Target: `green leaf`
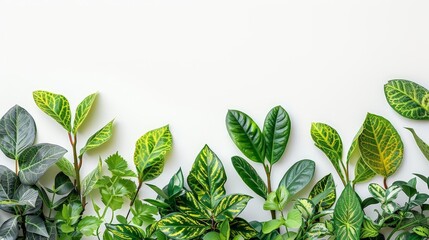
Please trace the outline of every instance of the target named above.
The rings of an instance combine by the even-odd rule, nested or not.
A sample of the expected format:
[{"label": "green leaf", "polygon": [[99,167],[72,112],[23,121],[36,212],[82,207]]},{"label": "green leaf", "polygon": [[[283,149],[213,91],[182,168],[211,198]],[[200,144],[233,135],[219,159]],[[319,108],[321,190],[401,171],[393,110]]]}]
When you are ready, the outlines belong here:
[{"label": "green leaf", "polygon": [[195,219],[205,220],[209,220],[211,218],[211,214],[209,210],[206,206],[199,202],[197,198],[190,192],[186,192],[184,195],[179,198],[177,204],[177,208],[183,213]]},{"label": "green leaf", "polygon": [[38,197],[38,191],[34,189],[30,188],[29,189],[25,191],[22,195],[19,196],[18,203],[17,205],[33,207],[33,209],[36,205],[36,204]]},{"label": "green leaf", "polygon": [[210,209],[214,209],[217,204],[220,200],[225,194],[225,190],[224,185],[227,179],[226,173],[220,160],[212,150],[206,145],[205,145],[198,155],[196,159],[188,176],[187,181],[190,188],[197,196],[199,201]]},{"label": "green leaf", "polygon": [[122,208],[124,202],[124,198],[127,197],[131,198],[135,193],[136,186],[134,182],[130,180],[126,179],[120,179],[116,181],[105,187],[100,188],[100,192],[102,196],[102,201],[106,206],[110,208],[114,211]]},{"label": "green leaf", "polygon": [[94,216],[84,216],[81,221],[79,221],[77,228],[83,235],[88,236],[97,236],[96,231],[100,226],[103,222],[103,221],[98,218]]},{"label": "green leaf", "polygon": [[362,133],[359,137],[359,148],[363,159],[368,166],[376,173],[385,177],[392,175],[397,169],[401,163],[403,158],[403,144],[401,139],[396,130],[388,120],[380,116],[368,113],[364,123]]},{"label": "green leaf", "polygon": [[144,235],[143,231],[139,228],[131,225],[121,224],[110,224],[106,223],[106,229],[111,233],[112,233],[115,238],[115,239],[132,240],[140,239],[144,239]]},{"label": "green leaf", "polygon": [[85,145],[80,151],[79,157],[80,156],[81,156],[86,152],[92,149],[99,147],[110,139],[112,135],[113,125],[114,120],[112,120],[90,137],[87,141]]},{"label": "green leaf", "polygon": [[12,199],[13,197],[14,192],[17,187],[18,183],[18,178],[15,173],[8,168],[2,165],[0,165],[0,200],[5,200]]},{"label": "green leaf", "polygon": [[56,161],[56,165],[60,170],[62,172],[68,176],[74,178],[76,178],[76,173],[74,167],[70,161],[63,157],[64,158],[60,158],[60,159],[57,163]]},{"label": "green leaf", "polygon": [[353,181],[354,184],[367,181],[373,178],[376,174],[365,162],[362,158],[361,156],[356,163],[355,172],[355,178]]},{"label": "green leaf", "polygon": [[42,218],[38,216],[33,215],[29,215],[25,217],[25,225],[27,232],[33,233],[47,238],[49,237],[49,235],[47,231],[46,226]]},{"label": "green leaf", "polygon": [[216,232],[212,231],[213,232],[210,232],[204,235],[205,236],[201,239],[206,240],[220,240],[221,238],[220,239],[220,234]]},{"label": "green leaf", "polygon": [[239,175],[246,185],[250,188],[257,194],[266,200],[267,196],[267,187],[265,183],[256,171],[247,161],[242,158],[238,156],[234,156],[233,158],[232,156],[232,163],[235,169]]},{"label": "green leaf", "polygon": [[230,224],[228,220],[226,220],[222,222],[219,227],[220,236],[220,240],[229,240],[230,238]]},{"label": "green leaf", "polygon": [[36,104],[41,110],[51,117],[60,124],[63,128],[67,130],[67,132],[71,132],[71,112],[69,103],[67,99],[62,95],[52,93],[45,91],[33,91],[33,97]]},{"label": "green leaf", "polygon": [[309,239],[320,239],[324,237],[325,236],[330,235],[330,231],[328,229],[325,225],[324,223],[316,223],[312,225],[310,229],[307,233]]},{"label": "green leaf", "polygon": [[191,217],[178,213],[173,213],[160,220],[158,223],[158,228],[166,235],[170,238],[175,239],[190,239],[195,238],[204,234],[210,227],[210,226],[198,221]]},{"label": "green leaf", "polygon": [[165,126],[160,128],[150,131],[142,136],[136,143],[135,151],[134,156],[134,162],[136,166],[139,180],[141,182],[149,181],[157,177],[162,173],[165,162],[165,158],[167,154],[171,151],[172,147],[172,136],[169,130],[169,126]]},{"label": "green leaf", "polygon": [[[362,127],[361,127],[353,139],[352,143],[348,151],[347,155],[347,159],[346,166],[350,164],[348,163],[352,160],[351,159],[355,152],[358,152],[359,148],[358,147],[358,142],[359,136],[362,132]],[[359,155],[360,157],[360,152]]]},{"label": "green leaf", "polygon": [[397,112],[401,115],[407,118],[420,120],[423,119],[429,119],[429,91],[425,88],[413,82],[408,80],[399,79],[395,79],[389,81],[384,87],[385,96],[390,106]]},{"label": "green leaf", "polygon": [[13,216],[15,217],[10,218],[3,223],[0,228],[0,238],[4,240],[13,240],[17,239],[19,231],[18,224],[18,218],[17,216]]},{"label": "green leaf", "polygon": [[17,160],[24,149],[34,144],[37,130],[34,120],[30,114],[23,108],[18,105],[16,105],[9,110],[0,120],[0,148],[4,154],[8,157],[12,159]]},{"label": "green leaf", "polygon": [[280,106],[276,106],[268,113],[264,123],[263,134],[265,136],[266,150],[266,155],[268,162],[272,165],[278,161],[279,161],[284,152],[287,145],[290,133],[291,127],[291,122],[288,114],[285,109]]},{"label": "green leaf", "polygon": [[120,156],[117,151],[116,153],[108,157],[105,161],[107,164],[109,170],[112,174],[113,176],[124,177],[136,177],[135,173],[129,169],[127,161],[121,156]]},{"label": "green leaf", "polygon": [[328,125],[323,123],[312,123],[311,130],[311,134],[312,138],[315,143],[316,147],[323,151],[333,165],[343,182],[345,182],[345,177],[343,171],[341,167],[342,155],[343,148],[341,139],[338,133],[335,129]]},{"label": "green leaf", "polygon": [[290,195],[288,191],[285,187],[286,186],[280,186],[277,190],[270,193],[268,195],[267,199],[264,204],[263,207],[264,210],[271,210],[282,211],[289,200]]},{"label": "green leaf", "polygon": [[69,193],[70,192],[74,189],[74,185],[73,184],[70,180],[68,176],[61,172],[57,174],[55,178],[55,185],[54,183],[55,188],[55,192],[60,195],[64,195]]},{"label": "green leaf", "polygon": [[383,203],[385,201],[386,195],[386,190],[381,186],[375,183],[371,183],[368,187],[368,189],[371,195],[381,203]]},{"label": "green leaf", "polygon": [[361,225],[363,221],[364,214],[362,209],[358,198],[352,187],[348,184],[343,191],[340,196],[338,200],[334,210],[334,214],[335,234],[338,239],[360,239]]},{"label": "green leaf", "polygon": [[288,228],[298,228],[301,226],[302,222],[302,218],[301,213],[299,210],[295,209],[291,209],[287,214],[287,218],[285,220],[285,226]]},{"label": "green leaf", "polygon": [[101,158],[96,168],[92,171],[83,179],[82,184],[82,196],[87,196],[93,189],[98,180],[101,176],[102,172],[102,163]]},{"label": "green leaf", "polygon": [[213,213],[216,221],[221,222],[226,220],[230,221],[240,214],[244,209],[247,205],[248,201],[250,201],[251,197],[246,195],[236,194],[231,194],[233,195],[228,195],[222,198],[215,208]]},{"label": "green leaf", "polygon": [[158,194],[158,196],[164,199],[169,199],[169,196],[161,189],[155,185],[149,184],[145,184],[148,186]]},{"label": "green leaf", "polygon": [[74,134],[76,134],[79,128],[86,118],[96,98],[97,94],[98,93],[93,93],[85,98],[78,106],[75,113],[74,122],[72,132]]},{"label": "green leaf", "polygon": [[30,185],[34,185],[44,173],[64,155],[67,151],[63,148],[59,146],[51,144],[44,143],[42,144],[38,144],[27,148],[23,151],[19,157],[18,161],[20,166],[19,177],[20,181],[24,184]]},{"label": "green leaf", "polygon": [[262,231],[264,234],[268,234],[277,229],[284,224],[284,220],[282,219],[274,219],[263,223],[262,230]]},{"label": "green leaf", "polygon": [[405,128],[411,132],[419,148],[423,154],[426,158],[428,161],[429,159],[429,145],[426,144],[416,133],[413,128]]},{"label": "green leaf", "polygon": [[[300,211],[301,214],[303,218],[308,219],[313,215],[315,209],[315,205],[314,204],[310,199],[300,198],[295,201],[294,208],[295,208]],[[323,211],[322,209],[320,212]]]},{"label": "green leaf", "polygon": [[381,227],[377,225],[370,219],[366,216],[364,216],[364,220],[362,225],[361,234],[360,238],[368,238],[377,237],[381,228]]},{"label": "green leaf", "polygon": [[414,233],[415,233],[420,236],[427,238],[429,237],[429,227],[425,226],[417,226],[412,229]]},{"label": "green leaf", "polygon": [[257,234],[256,230],[245,220],[237,217],[231,222],[230,223],[230,227],[231,237],[234,238],[238,236],[242,236],[245,239],[251,239],[251,238],[256,236]]},{"label": "green leaf", "polygon": [[306,160],[301,160],[296,163],[290,167],[281,180],[278,187],[283,186],[288,190],[290,195],[294,195],[300,191],[310,182],[313,177],[315,169],[315,165],[314,161],[305,159]]},{"label": "green leaf", "polygon": [[326,197],[319,201],[317,205],[317,209],[320,211],[326,210],[333,206],[335,202],[336,198],[336,194],[335,183],[333,179],[332,174],[328,174],[316,183],[311,191],[309,195],[309,199],[312,199],[323,192],[327,189],[331,189]]},{"label": "green leaf", "polygon": [[263,163],[265,159],[265,141],[264,137],[256,123],[246,114],[237,110],[229,110],[226,117],[226,124],[228,132],[230,136],[233,141],[243,154],[251,160],[256,162]]},{"label": "green leaf", "polygon": [[132,223],[137,224],[135,225],[141,226],[144,224],[152,224],[156,221],[155,219],[155,215],[156,217],[158,213],[158,209],[156,207],[146,204],[145,204],[140,200],[136,200],[133,207],[131,211],[133,214]]},{"label": "green leaf", "polygon": [[184,179],[183,174],[181,169],[179,169],[172,177],[170,180],[168,186],[167,184],[167,189],[168,197],[166,198],[171,198],[176,196],[183,192],[184,184]]}]

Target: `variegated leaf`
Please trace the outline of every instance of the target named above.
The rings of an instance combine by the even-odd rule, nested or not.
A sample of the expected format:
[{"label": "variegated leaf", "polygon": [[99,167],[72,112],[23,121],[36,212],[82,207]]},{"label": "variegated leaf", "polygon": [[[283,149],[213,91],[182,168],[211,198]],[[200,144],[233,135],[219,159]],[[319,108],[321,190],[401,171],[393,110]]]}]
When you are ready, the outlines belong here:
[{"label": "variegated leaf", "polygon": [[429,227],[427,226],[418,226],[413,228],[413,232],[420,236],[427,238],[429,238]]},{"label": "variegated leaf", "polygon": [[231,238],[233,238],[239,236],[243,237],[245,239],[250,239],[256,236],[258,232],[245,220],[237,217],[231,223],[230,221],[230,226]]},{"label": "variegated leaf", "polygon": [[330,231],[327,228],[324,223],[317,223],[313,224],[309,231],[307,233],[308,238],[312,240],[320,239],[327,235],[330,235]]},{"label": "variegated leaf", "polygon": [[268,162],[272,165],[278,161],[279,161],[285,150],[289,138],[291,127],[291,122],[288,114],[285,109],[280,106],[276,106],[268,113],[264,123],[263,134],[265,138],[266,148],[266,155]]},{"label": "variegated leaf", "polygon": [[336,198],[336,194],[335,183],[333,179],[332,174],[328,174],[316,183],[311,191],[309,195],[309,199],[313,199],[315,196],[320,194],[323,192],[327,189],[331,189],[328,195],[324,198],[317,204],[317,208],[320,211],[326,210],[333,206],[335,202]]},{"label": "variegated leaf", "polygon": [[378,236],[381,227],[377,225],[370,219],[366,216],[364,216],[364,220],[362,225],[361,234],[361,238],[370,238]]},{"label": "variegated leaf", "polygon": [[96,98],[97,94],[98,93],[93,93],[85,98],[78,106],[75,113],[74,122],[72,130],[72,133],[75,134],[77,133],[78,129],[84,121],[86,118]]},{"label": "variegated leaf", "polygon": [[368,187],[368,189],[371,195],[381,203],[383,203],[385,199],[386,195],[386,190],[381,186],[375,183],[371,183]]},{"label": "variegated leaf", "polygon": [[295,200],[294,208],[295,208],[300,212],[302,217],[306,219],[307,219],[312,216],[315,210],[315,206],[314,206],[313,202],[308,199],[302,198]]},{"label": "variegated leaf", "polygon": [[419,148],[427,160],[429,160],[429,145],[427,144],[418,136],[413,128],[405,128],[411,132]]},{"label": "variegated leaf", "polygon": [[[359,148],[358,147],[358,142],[359,136],[362,132],[362,130],[363,128],[361,127],[353,139],[352,143],[347,153],[347,160],[346,165],[348,165],[351,160],[351,159],[355,152],[358,152]],[[359,154],[360,156],[360,153]]]},{"label": "variegated leaf", "polygon": [[67,159],[63,157],[57,163],[56,161],[56,165],[61,171],[62,172],[68,176],[74,178],[76,178],[76,173],[74,167],[71,162]]},{"label": "variegated leaf", "polygon": [[248,201],[250,201],[251,197],[246,195],[236,194],[231,194],[233,195],[228,195],[222,198],[217,205],[214,210],[213,213],[217,222],[221,222],[226,220],[231,221],[242,212],[247,205]]},{"label": "variegated leaf", "polygon": [[136,166],[139,180],[141,182],[149,181],[157,177],[162,173],[165,162],[165,158],[167,154],[171,151],[172,147],[172,136],[168,126],[166,126],[150,131],[143,135],[136,143],[135,151],[134,156],[134,162]]},{"label": "variegated leaf", "polygon": [[222,163],[215,153],[206,145],[205,145],[198,155],[196,159],[188,176],[187,180],[188,184],[191,189],[197,196],[201,203],[210,209],[214,209],[217,204],[220,200],[225,194],[225,190],[224,185],[227,179],[227,177],[224,169]]},{"label": "variegated leaf", "polygon": [[348,184],[343,191],[340,196],[337,202],[334,210],[334,214],[335,234],[337,239],[347,239],[351,240],[356,239],[356,240],[360,239],[361,225],[363,221],[364,215],[363,211],[361,207],[360,202],[357,196],[352,187]]},{"label": "variegated leaf", "polygon": [[18,216],[13,216],[15,217],[10,218],[3,223],[0,227],[0,239],[5,240],[13,240],[17,239],[19,233],[18,222]]},{"label": "variegated leaf", "polygon": [[192,239],[202,235],[210,228],[210,226],[194,219],[195,218],[178,213],[173,213],[160,220],[158,223],[158,229],[164,233],[168,237],[174,239]]},{"label": "variegated leaf", "polygon": [[200,203],[196,197],[190,192],[186,192],[183,196],[180,197],[177,203],[177,208],[183,213],[195,219],[209,220],[211,216],[210,213],[209,209],[204,205]]},{"label": "variegated leaf", "polygon": [[355,178],[353,181],[354,184],[367,181],[373,178],[376,174],[365,162],[362,158],[361,156],[356,163],[355,172]]},{"label": "variegated leaf", "polygon": [[80,151],[79,157],[80,156],[81,156],[86,152],[92,149],[99,147],[110,139],[112,135],[113,125],[113,121],[115,120],[112,120],[90,137],[87,141],[85,145]]},{"label": "variegated leaf", "polygon": [[101,158],[96,168],[92,171],[83,179],[82,184],[82,196],[87,196],[93,189],[98,180],[101,176],[102,170],[102,163]]},{"label": "variegated leaf", "polygon": [[41,110],[51,117],[67,130],[67,132],[71,132],[71,112],[69,103],[67,99],[62,95],[52,93],[45,91],[33,91],[33,97],[36,104]]},{"label": "variegated leaf", "polygon": [[130,240],[144,239],[144,234],[142,230],[136,226],[124,224],[107,224],[106,222],[106,229],[115,236],[115,239]]}]

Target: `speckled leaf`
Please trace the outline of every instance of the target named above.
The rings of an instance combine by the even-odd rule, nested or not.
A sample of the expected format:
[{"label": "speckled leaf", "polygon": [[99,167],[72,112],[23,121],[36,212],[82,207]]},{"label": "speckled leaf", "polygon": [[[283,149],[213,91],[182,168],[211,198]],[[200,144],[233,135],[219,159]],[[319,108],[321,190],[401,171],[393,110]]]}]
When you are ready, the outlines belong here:
[{"label": "speckled leaf", "polygon": [[238,156],[234,156],[233,158],[232,156],[232,163],[235,169],[245,184],[250,188],[257,194],[266,200],[267,196],[267,187],[265,183],[256,171],[247,161],[242,158]]},{"label": "speckled leaf", "polygon": [[251,238],[256,236],[257,235],[257,231],[245,220],[237,217],[231,223],[230,221],[230,226],[231,238],[233,238],[237,236],[241,236],[245,239],[251,239]]},{"label": "speckled leaf", "polygon": [[158,223],[158,229],[170,238],[175,239],[192,239],[202,235],[210,228],[210,226],[198,221],[191,217],[183,214],[177,213],[173,213],[162,219]]},{"label": "speckled leaf", "polygon": [[364,219],[361,230],[361,239],[364,238],[368,238],[377,237],[381,228],[381,227],[376,225],[371,219],[366,216],[364,216]]},{"label": "speckled leaf", "polygon": [[3,223],[0,228],[0,239],[5,240],[13,240],[17,239],[19,231],[18,224],[18,217],[16,216],[11,218],[10,218]]},{"label": "speckled leaf", "polygon": [[291,122],[288,114],[285,109],[280,106],[276,106],[268,113],[264,123],[263,134],[265,138],[266,148],[266,155],[268,162],[272,165],[278,161],[279,161],[284,152],[287,145],[290,133],[291,127]]},{"label": "speckled leaf", "polygon": [[352,187],[348,184],[343,191],[340,196],[336,204],[334,211],[334,221],[335,229],[334,231],[337,239],[349,239],[351,240],[356,239],[356,240],[360,239],[361,224],[363,223],[364,214],[362,209],[358,198]]},{"label": "speckled leaf", "polygon": [[363,157],[360,157],[356,164],[355,171],[355,178],[353,181],[354,184],[367,181],[373,178],[376,174],[365,162],[362,158]]},{"label": "speckled leaf", "polygon": [[429,159],[429,145],[426,144],[416,133],[413,128],[405,128],[411,132],[419,148],[423,154],[426,158],[428,161]]},{"label": "speckled leaf", "polygon": [[67,130],[67,132],[71,132],[71,112],[69,103],[67,99],[62,95],[52,93],[45,91],[33,91],[33,97],[36,104],[41,110],[51,117]]},{"label": "speckled leaf", "polygon": [[110,139],[112,135],[113,125],[113,121],[115,120],[112,120],[90,137],[87,141],[85,145],[80,151],[79,157],[80,156],[81,156],[86,152],[92,149],[99,147]]},{"label": "speckled leaf", "polygon": [[389,81],[384,87],[385,96],[388,102],[393,109],[401,115],[407,118],[420,120],[423,119],[429,119],[429,91],[425,88],[413,82],[408,80],[399,79],[395,79]]},{"label": "speckled leaf", "polygon": [[199,202],[197,198],[190,192],[186,192],[184,195],[179,198],[177,203],[177,207],[180,211],[181,212],[195,219],[204,219],[209,220],[211,216],[210,210],[205,206]]},{"label": "speckled leaf", "polygon": [[305,159],[306,160],[301,160],[296,163],[290,167],[281,180],[278,187],[284,186],[288,191],[291,196],[294,195],[303,189],[310,182],[313,177],[315,169],[315,165],[314,161]]},{"label": "speckled leaf", "polygon": [[401,163],[403,158],[403,144],[401,139],[395,128],[393,126],[388,120],[380,116],[368,113],[364,123],[362,133],[359,137],[359,148],[363,159],[368,166],[370,168],[376,173],[385,177],[392,175],[397,169]]},{"label": "speckled leaf", "polygon": [[309,195],[309,199],[312,199],[317,195],[321,194],[323,192],[327,189],[331,189],[326,197],[319,201],[318,205],[317,203],[317,208],[321,211],[326,210],[333,206],[334,202],[335,204],[336,196],[335,183],[333,179],[332,174],[328,174],[316,183],[311,191]]},{"label": "speckled leaf", "polygon": [[232,220],[242,212],[247,205],[251,198],[250,196],[238,194],[231,194],[233,195],[228,195],[222,198],[215,208],[213,213],[217,221],[220,222],[227,220],[230,221]]},{"label": "speckled leaf", "polygon": [[85,98],[78,106],[75,113],[74,122],[72,130],[72,133],[75,134],[77,133],[78,129],[84,121],[88,115],[95,100],[97,95],[97,93],[93,93]]},{"label": "speckled leaf", "polygon": [[143,231],[139,228],[135,226],[124,224],[107,224],[106,222],[106,229],[111,233],[114,235],[115,239],[131,240],[144,239],[144,235]]}]

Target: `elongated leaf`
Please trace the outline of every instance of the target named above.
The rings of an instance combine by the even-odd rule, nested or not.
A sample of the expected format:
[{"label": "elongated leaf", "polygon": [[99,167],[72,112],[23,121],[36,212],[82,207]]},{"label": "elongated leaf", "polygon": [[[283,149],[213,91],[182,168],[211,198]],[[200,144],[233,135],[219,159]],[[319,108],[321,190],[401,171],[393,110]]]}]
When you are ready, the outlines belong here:
[{"label": "elongated leaf", "polygon": [[328,174],[316,183],[309,195],[309,199],[312,199],[323,192],[327,189],[331,189],[326,197],[319,201],[320,202],[316,205],[320,210],[321,211],[326,210],[333,206],[334,202],[335,204],[336,196],[335,183],[333,179],[332,174]]},{"label": "elongated leaf", "polygon": [[144,239],[144,234],[141,229],[135,226],[124,224],[107,224],[106,222],[106,229],[111,233],[114,235],[115,239],[131,240]]},{"label": "elongated leaf", "polygon": [[8,168],[2,165],[0,165],[0,200],[8,200],[13,198],[13,196],[14,192],[17,187],[18,183],[18,178],[15,173]]},{"label": "elongated leaf", "polygon": [[371,183],[368,188],[371,195],[381,203],[383,203],[385,199],[386,195],[386,190],[381,186],[375,183]]},{"label": "elongated leaf", "polygon": [[220,232],[220,240],[229,240],[230,238],[230,224],[228,220],[226,220],[222,222],[218,228]]},{"label": "elongated leaf", "polygon": [[33,97],[36,104],[41,110],[51,117],[67,130],[67,132],[71,132],[71,112],[69,103],[67,99],[62,95],[52,93],[45,91],[33,91]]},{"label": "elongated leaf", "polygon": [[136,166],[139,180],[141,182],[148,181],[153,179],[157,177],[162,173],[165,162],[166,155],[171,151],[172,147],[172,136],[168,126],[166,126],[150,131],[142,136],[136,143],[135,151],[134,156],[134,162]]},{"label": "elongated leaf", "polygon": [[265,183],[256,171],[247,161],[242,158],[238,156],[234,156],[233,158],[232,156],[232,163],[235,169],[239,175],[246,185],[250,188],[257,194],[266,200],[267,196],[267,187]]},{"label": "elongated leaf", "polygon": [[[356,151],[357,153],[359,149],[358,146],[358,140],[363,128],[361,127],[353,139],[352,143],[347,153],[347,157],[346,166],[349,165],[350,160],[351,162],[352,157]],[[360,157],[360,152],[359,155]]]},{"label": "elongated leaf", "polygon": [[184,186],[184,177],[181,169],[179,169],[172,177],[170,180],[168,186],[167,184],[167,189],[168,197],[166,198],[171,198],[176,196],[180,194],[183,190]]},{"label": "elongated leaf", "polygon": [[401,139],[395,128],[393,126],[388,120],[380,116],[368,113],[364,123],[362,133],[359,137],[359,148],[363,159],[368,166],[370,168],[376,173],[385,177],[392,175],[397,169],[401,163],[403,158],[403,144]]},{"label": "elongated leaf", "polygon": [[373,178],[376,174],[365,162],[362,158],[363,157],[360,157],[356,164],[355,171],[355,178],[353,181],[354,184],[367,181]]},{"label": "elongated leaf", "polygon": [[112,135],[113,125],[113,121],[115,120],[112,120],[90,137],[87,141],[85,145],[80,151],[79,157],[80,156],[81,156],[86,152],[92,149],[99,147],[110,139]]},{"label": "elongated leaf", "polygon": [[209,210],[205,205],[201,204],[195,196],[190,192],[187,192],[178,200],[177,207],[181,212],[195,219],[205,220],[209,220],[211,216],[211,214]]},{"label": "elongated leaf", "polygon": [[371,219],[366,216],[364,216],[364,220],[362,225],[361,234],[361,239],[364,238],[370,238],[377,237],[381,228],[381,227],[375,224]]},{"label": "elongated leaf", "polygon": [[303,189],[310,182],[313,177],[315,169],[315,165],[314,161],[305,159],[306,160],[301,160],[296,163],[290,167],[281,180],[279,184],[279,187],[283,185],[289,192],[290,195],[294,195]]},{"label": "elongated leaf", "polygon": [[74,122],[72,132],[74,134],[76,134],[79,128],[86,118],[96,98],[97,94],[98,93],[93,93],[85,98],[78,106],[75,113]]},{"label": "elongated leaf", "polygon": [[18,224],[18,217],[16,216],[11,218],[10,218],[3,223],[0,228],[0,239],[5,240],[13,240],[17,239],[19,231]]},{"label": "elongated leaf", "polygon": [[215,219],[219,222],[225,221],[226,220],[231,221],[242,212],[247,205],[251,198],[250,196],[238,194],[231,194],[233,195],[228,195],[222,198],[218,204],[215,208],[213,214],[214,212]]},{"label": "elongated leaf", "polygon": [[251,160],[256,162],[263,163],[265,159],[265,141],[264,137],[256,123],[246,114],[237,110],[229,110],[226,117],[226,124],[228,132],[231,138],[236,145],[243,154]]},{"label": "elongated leaf", "polygon": [[352,187],[348,184],[343,191],[340,196],[336,204],[334,211],[334,221],[335,229],[334,231],[337,239],[350,239],[348,240],[356,239],[356,240],[360,239],[360,235],[361,227],[363,221],[364,215],[358,198]]},{"label": "elongated leaf", "polygon": [[17,160],[19,156],[25,148],[30,147],[34,143],[36,135],[36,126],[34,120],[30,114],[23,108],[18,105],[16,105],[9,110],[0,120],[0,148],[7,157]]},{"label": "elongated leaf", "polygon": [[408,130],[412,133],[415,140],[419,148],[423,154],[426,158],[428,161],[429,159],[429,145],[426,144],[416,133],[413,128],[405,128]]},{"label": "elongated leaf", "polygon": [[34,185],[45,172],[54,164],[60,159],[62,158],[67,151],[63,148],[59,146],[51,144],[44,143],[42,144],[38,144],[25,149],[19,157],[18,161],[20,166],[19,177],[20,181],[24,184],[30,185]]},{"label": "elongated leaf", "polygon": [[204,234],[206,230],[210,229],[210,226],[198,221],[191,217],[187,216],[183,214],[174,213],[169,215],[158,222],[158,228],[168,237],[174,239],[191,239],[195,238]]},{"label": "elongated leaf", "polygon": [[389,81],[384,87],[385,96],[390,106],[397,112],[401,115],[407,118],[420,120],[421,119],[429,119],[429,91],[425,88],[413,82],[408,80],[399,79],[395,79]]},{"label": "elongated leaf", "polygon": [[224,185],[227,179],[226,173],[220,160],[212,150],[206,145],[205,145],[198,155],[196,159],[188,176],[187,181],[190,188],[197,196],[200,201],[206,206],[210,209],[214,209],[220,199],[224,196],[225,192]]},{"label": "elongated leaf", "polygon": [[38,216],[34,215],[28,215],[27,217],[26,215],[25,222],[26,230],[31,233],[33,233],[47,238],[49,237],[49,233],[47,231],[46,226],[42,218]]},{"label": "elongated leaf", "polygon": [[341,167],[342,155],[343,148],[341,139],[338,133],[335,129],[328,125],[323,123],[312,123],[311,130],[311,134],[312,138],[315,143],[316,147],[323,151],[333,165],[343,182],[345,182],[345,178],[344,173]]},{"label": "elongated leaf", "polygon": [[96,168],[92,171],[83,179],[82,186],[82,196],[86,196],[91,192],[98,180],[101,176],[102,170],[102,163],[101,158]]},{"label": "elongated leaf", "polygon": [[256,236],[257,235],[257,231],[245,220],[237,217],[230,223],[230,227],[231,237],[232,238],[239,236],[241,236],[245,239],[251,239],[251,238]]},{"label": "elongated leaf", "polygon": [[57,163],[56,161],[56,165],[60,170],[62,172],[68,176],[74,178],[76,178],[76,173],[74,168],[71,162],[67,159],[63,157]]},{"label": "elongated leaf", "polygon": [[268,162],[272,165],[278,161],[279,161],[284,152],[287,145],[290,133],[291,127],[291,122],[288,114],[285,109],[280,106],[277,106],[271,109],[266,118],[264,124],[263,133],[265,137],[266,147],[266,155]]}]

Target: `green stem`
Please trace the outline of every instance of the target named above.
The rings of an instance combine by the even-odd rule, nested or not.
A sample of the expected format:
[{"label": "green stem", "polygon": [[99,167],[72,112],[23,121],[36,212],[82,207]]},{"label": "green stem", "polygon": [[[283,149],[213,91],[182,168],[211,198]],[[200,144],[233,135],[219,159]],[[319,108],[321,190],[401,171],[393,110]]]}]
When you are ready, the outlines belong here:
[{"label": "green stem", "polygon": [[[54,191],[51,201],[52,205],[53,204],[56,193]],[[51,214],[53,209],[54,208],[50,206],[49,215],[48,214],[49,218],[51,218]]]},{"label": "green stem", "polygon": [[[271,167],[268,166],[264,164],[264,169],[266,174],[267,180],[267,188],[268,194],[272,192],[271,181]],[[271,217],[273,220],[276,219],[276,214],[275,210],[271,210],[270,213],[271,213]]]},{"label": "green stem", "polygon": [[342,176],[342,173],[340,172],[337,173],[339,174],[342,181],[345,187],[349,181],[348,171],[343,162],[343,161],[340,160],[339,162],[341,163],[341,166],[343,170],[346,177],[346,180],[343,179],[345,178],[340,176]]},{"label": "green stem", "polygon": [[130,214],[131,210],[131,209],[135,201],[142,186],[143,182],[139,180],[139,184],[137,188],[136,192],[130,203],[130,206],[126,216],[127,221]]},{"label": "green stem", "polygon": [[[79,161],[77,150],[77,134],[72,135],[71,133],[68,133],[70,143],[71,143],[73,154],[73,160],[76,178],[75,185],[76,190],[79,196],[81,196],[81,184],[80,171],[81,165]],[[86,200],[85,199],[81,199],[81,200],[82,210],[83,208],[82,214],[85,210],[85,204],[82,200]]]}]

